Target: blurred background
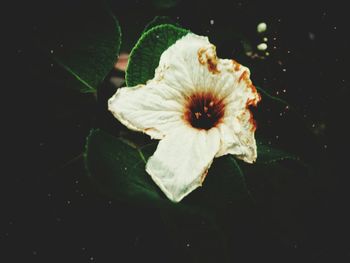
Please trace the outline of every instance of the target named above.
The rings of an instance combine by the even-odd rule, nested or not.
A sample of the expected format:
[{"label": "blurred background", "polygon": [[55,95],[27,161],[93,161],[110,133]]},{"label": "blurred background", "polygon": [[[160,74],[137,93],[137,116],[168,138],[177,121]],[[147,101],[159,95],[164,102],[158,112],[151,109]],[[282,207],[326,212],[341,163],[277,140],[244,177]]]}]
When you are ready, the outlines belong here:
[{"label": "blurred background", "polygon": [[[4,24],[9,28],[13,69],[9,89],[11,94],[4,100],[11,105],[4,113],[11,112],[9,131],[14,139],[5,140],[7,154],[16,162],[3,172],[0,240],[1,262],[138,262],[142,260],[157,262],[223,262],[224,258],[231,262],[347,262],[350,258],[348,202],[348,118],[349,78],[348,69],[349,49],[347,8],[340,2],[315,3],[291,1],[236,1],[127,0],[121,1],[109,1],[109,6],[120,23],[123,35],[121,52],[129,53],[147,23],[157,16],[169,16],[173,21],[197,34],[209,36],[210,41],[216,45],[219,57],[235,59],[251,69],[253,83],[275,96],[288,102],[294,109],[265,98],[254,112],[258,125],[257,135],[273,146],[295,153],[312,166],[312,175],[292,177],[281,177],[276,181],[265,181],[267,177],[247,176],[247,184],[258,203],[248,207],[238,207],[228,213],[237,215],[226,233],[229,237],[224,248],[203,225],[197,229],[201,223],[181,226],[182,232],[176,236],[167,228],[159,211],[145,207],[137,207],[113,200],[98,193],[85,174],[81,157],[86,137],[92,127],[108,128],[113,120],[106,110],[106,100],[123,82],[124,70],[113,69],[102,85],[97,95],[79,93],[62,81],[67,73],[48,57],[49,44],[57,40],[56,32],[69,30],[68,25],[91,13],[101,5],[100,1],[38,1],[12,4],[14,12],[9,24]],[[257,26],[266,22],[267,30],[258,33]]]}]

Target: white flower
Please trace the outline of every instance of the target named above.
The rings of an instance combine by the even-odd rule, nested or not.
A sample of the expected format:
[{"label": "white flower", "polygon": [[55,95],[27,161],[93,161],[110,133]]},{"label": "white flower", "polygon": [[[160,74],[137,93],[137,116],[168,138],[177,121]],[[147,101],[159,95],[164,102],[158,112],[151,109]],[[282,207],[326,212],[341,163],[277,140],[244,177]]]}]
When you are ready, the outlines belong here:
[{"label": "white flower", "polygon": [[155,72],[155,77],[148,81],[146,85],[138,85],[134,87],[125,87],[118,90],[108,102],[109,109],[118,120],[130,129],[143,132],[160,141],[154,155],[150,157],[146,165],[147,172],[170,200],[178,202],[196,188],[201,186],[215,157],[231,154],[249,163],[253,163],[257,157],[256,141],[254,137],[255,125],[252,114],[248,108],[251,104],[255,106],[261,98],[249,78],[250,74],[249,69],[232,60],[217,58],[215,47],[209,42],[208,38],[189,33],[167,49],[161,56],[159,65]]}]

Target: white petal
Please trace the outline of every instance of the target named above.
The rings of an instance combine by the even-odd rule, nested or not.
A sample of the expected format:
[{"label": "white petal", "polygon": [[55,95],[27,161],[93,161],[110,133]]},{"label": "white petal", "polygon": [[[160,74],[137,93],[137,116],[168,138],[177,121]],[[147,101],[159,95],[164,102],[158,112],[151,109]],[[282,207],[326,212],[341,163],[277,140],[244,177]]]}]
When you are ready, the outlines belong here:
[{"label": "white petal", "polygon": [[241,124],[236,121],[233,117],[226,119],[223,124],[221,124],[219,128],[221,136],[221,145],[220,150],[215,157],[219,157],[227,154],[231,154],[242,160],[246,162],[251,163],[255,162],[257,157],[257,149],[256,142],[254,137],[254,133],[251,129],[251,127],[241,127]]},{"label": "white petal", "polygon": [[207,57],[216,57],[215,52],[215,47],[209,41],[207,37],[200,36],[190,33],[180,39],[173,45],[168,48],[161,56],[159,65],[155,73],[155,77],[153,81],[162,82],[169,86],[182,92],[185,97],[196,91],[201,91],[214,86],[210,84],[217,79],[208,71],[208,67],[202,64],[207,62]]},{"label": "white petal", "polygon": [[130,129],[143,132],[156,139],[162,139],[164,135],[172,131],[175,126],[184,125],[182,118],[183,114],[183,108],[181,99],[176,91],[160,83],[156,84],[150,83],[146,85],[140,85],[133,87],[120,88],[113,97],[109,99],[108,104],[109,109],[118,120]]},{"label": "white petal", "polygon": [[222,145],[217,155],[217,157],[227,154],[232,154],[241,159],[249,163],[253,163],[257,157],[257,151],[256,142],[254,137],[255,125],[252,114],[249,109],[250,104],[254,106],[260,101],[260,96],[257,92],[250,79],[250,74],[249,69],[237,64],[237,62],[233,62],[235,65],[234,78],[230,84],[232,91],[226,98],[226,103],[225,116],[219,128],[221,135]]},{"label": "white petal", "polygon": [[177,202],[181,200],[192,191],[201,185],[213,160],[214,157],[219,149],[220,143],[220,135],[218,130],[214,128],[208,131],[195,129],[183,126],[174,130],[174,132],[168,135],[160,142],[154,155],[149,158],[146,167],[146,171],[150,174],[152,178],[170,200]]},{"label": "white petal", "polygon": [[206,91],[212,92],[221,97],[225,97],[231,95],[234,103],[240,102],[239,108],[244,108],[246,103],[246,98],[251,98],[256,96],[247,87],[246,83],[249,79],[250,72],[248,68],[241,65],[233,60],[223,59],[219,59],[216,54],[216,47],[210,43],[207,37],[200,36],[189,33],[171,46],[162,54],[158,68],[156,69],[155,78],[151,81],[163,83],[172,88],[176,89],[186,97],[191,93],[197,91],[201,92]]}]

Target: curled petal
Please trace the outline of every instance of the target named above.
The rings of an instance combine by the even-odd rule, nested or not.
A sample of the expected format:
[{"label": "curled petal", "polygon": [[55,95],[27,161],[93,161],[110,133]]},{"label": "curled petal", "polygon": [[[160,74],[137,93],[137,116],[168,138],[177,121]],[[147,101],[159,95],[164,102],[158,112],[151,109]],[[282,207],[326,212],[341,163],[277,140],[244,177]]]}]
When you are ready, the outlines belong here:
[{"label": "curled petal", "polygon": [[[253,115],[249,108],[251,106],[256,106],[261,99],[261,98],[256,89],[249,78],[250,74],[249,70],[241,65],[236,72],[238,72],[239,76],[235,83],[235,88],[231,94],[227,98],[227,104],[225,117],[220,128],[222,136],[223,146],[217,156],[220,156],[226,154],[232,154],[248,163],[254,163],[257,157],[257,148],[254,135],[256,128],[256,123],[253,117]],[[232,63],[237,67],[237,62]]]},{"label": "curled petal", "polygon": [[256,142],[254,136],[254,132],[251,131],[250,128],[243,128],[239,122],[232,117],[228,118],[225,118],[223,124],[219,128],[221,136],[221,146],[219,151],[215,157],[219,157],[227,154],[231,154],[244,161],[248,163],[252,163],[256,161],[257,155],[257,149]]}]

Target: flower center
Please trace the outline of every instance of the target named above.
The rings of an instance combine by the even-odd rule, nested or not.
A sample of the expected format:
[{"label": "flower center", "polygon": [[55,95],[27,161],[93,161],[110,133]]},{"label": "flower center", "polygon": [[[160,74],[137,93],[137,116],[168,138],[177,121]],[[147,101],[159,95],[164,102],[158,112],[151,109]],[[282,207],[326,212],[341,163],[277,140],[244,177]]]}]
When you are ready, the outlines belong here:
[{"label": "flower center", "polygon": [[224,114],[225,105],[222,99],[217,98],[216,96],[209,92],[204,93],[196,93],[190,96],[187,103],[185,107],[184,118],[192,127],[199,129],[203,129],[208,130],[218,125],[221,121]]}]

